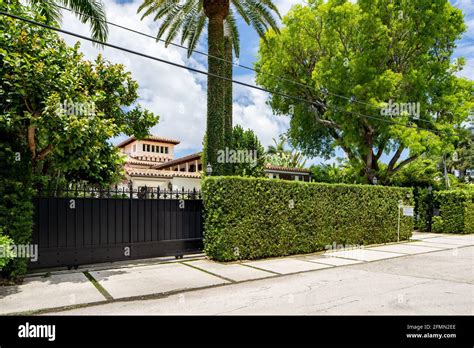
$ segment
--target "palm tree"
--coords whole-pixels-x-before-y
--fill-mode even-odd
[[[271,0],[145,0],[138,9],[139,13],[143,11],[142,19],[153,14],[155,20],[163,19],[156,38],[161,39],[166,32],[165,42],[167,46],[179,34],[181,34],[181,44],[187,43],[188,49],[188,57],[192,54],[206,25],[208,30],[208,69],[207,114],[206,148],[203,157],[207,163],[212,163],[215,174],[223,174],[225,167],[217,163],[217,151],[224,148],[225,144],[230,144],[232,129],[232,86],[230,82],[221,81],[220,76],[232,78],[232,64],[227,64],[223,61],[232,59],[232,50],[237,58],[239,54],[239,36],[235,14],[240,15],[247,24],[251,25],[262,38],[270,27],[278,32],[278,27],[272,11],[280,17],[278,10]]]
[[[267,161],[271,164],[278,166],[284,167],[295,168],[305,168],[306,160],[300,151],[293,150],[288,150],[284,148],[287,142],[287,138],[283,135],[280,135],[278,142],[274,137],[273,139],[274,145],[269,145],[266,154]]]
[[[280,135],[279,140],[278,142],[274,137],[273,139],[274,145],[269,145],[267,150],[267,154],[272,155],[285,152],[285,149],[284,149],[286,142],[286,138],[282,135]]]
[[[105,23],[106,17],[103,5],[101,0],[58,0],[54,1],[50,0],[27,0],[27,2],[34,11],[42,15],[46,18],[46,23],[61,22],[61,8],[57,5],[60,4],[72,10],[82,23],[86,23],[90,25],[93,38],[99,41],[105,42],[107,40],[108,32],[107,24]]]

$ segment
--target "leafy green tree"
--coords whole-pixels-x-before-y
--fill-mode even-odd
[[[98,165],[91,163],[101,151],[117,158],[110,150],[111,146],[107,141],[112,137],[123,133],[140,137],[147,135],[149,127],[157,123],[158,117],[136,105],[138,85],[122,65],[109,63],[99,55],[94,62],[87,61],[79,51],[79,43],[74,47],[68,47],[58,35],[48,30],[6,17],[1,17],[0,22],[5,29],[0,35],[0,53],[3,57],[0,73],[0,88],[5,109],[1,115],[0,122],[4,123],[17,134],[18,138],[25,139],[29,152],[29,159],[36,174],[47,175],[51,161],[61,170],[88,170]],[[30,12],[33,17],[38,16]]]
[[[454,153],[451,155],[447,165],[451,168],[459,171],[459,176],[462,181],[468,182],[472,181],[471,177],[467,174],[468,170],[474,170],[474,133],[470,133],[459,142]]]
[[[244,130],[240,125],[236,125],[233,129],[231,149],[235,151],[243,151],[247,153],[247,157],[251,161],[247,161],[235,163],[231,163],[230,169],[231,167],[230,175],[260,177],[264,176],[265,155],[265,151],[258,138],[251,129]]]
[[[391,177],[390,184],[395,186],[416,187],[421,187],[426,188],[430,186],[435,190],[444,188],[444,176],[439,158],[435,158],[434,156],[428,156],[424,155],[404,167],[394,175]]]
[[[284,26],[279,35],[271,31],[266,36],[267,44],[260,44],[257,82],[264,87],[304,99],[310,103],[300,102],[277,95],[271,95],[270,104],[277,114],[291,116],[289,135],[290,143],[308,156],[330,158],[337,147],[343,150],[350,163],[368,183],[376,177],[383,183],[388,183],[393,175],[425,153],[450,152],[454,149],[453,144],[459,137],[455,129],[460,128],[473,104],[473,82],[455,76],[465,62],[459,58],[453,65],[449,62],[456,43],[465,29],[462,13],[446,0],[429,1],[423,0],[402,1],[380,0],[360,0],[355,3],[343,0],[313,0],[306,6],[296,5],[283,20]],[[420,103],[419,113],[402,112],[385,115],[383,111],[391,101],[398,103]],[[382,166],[381,158],[384,153],[390,156],[387,166]]]
[[[361,179],[357,171],[346,162],[342,162],[344,163],[322,164],[314,165],[310,167],[312,173],[312,177],[315,182],[336,183],[341,183],[354,184],[361,183]]]
[[[203,158],[213,166],[214,172],[218,175],[230,171],[217,162],[217,152],[230,144],[232,129],[232,83],[221,80],[219,76],[232,78],[232,64],[225,63],[223,59],[232,60],[232,49],[239,57],[239,34],[235,14],[238,13],[243,20],[254,28],[259,35],[263,38],[269,27],[278,32],[278,27],[272,11],[279,16],[278,10],[271,0],[183,0],[144,0],[137,12],[143,12],[142,18],[154,14],[154,21],[161,20],[160,28],[156,37],[160,38],[167,33],[165,40],[168,44],[181,33],[181,43],[186,43],[188,47],[188,57],[192,54],[206,25],[207,25],[208,65],[208,72],[213,75],[208,76],[207,103],[207,118],[206,145]]]
[[[158,122],[158,117],[140,107],[136,102],[138,85],[122,65],[109,63],[100,56],[93,62],[85,60],[79,50],[79,44],[71,48],[52,31],[4,16],[0,16],[0,104],[0,222],[4,234],[16,244],[26,244],[31,242],[33,209],[32,198],[35,192],[34,188],[59,176],[73,180],[84,180],[97,185],[108,185],[120,176],[121,162],[117,150],[109,142],[110,138],[123,133],[143,137],[148,134],[148,129]],[[28,7],[17,4],[0,3],[0,9],[39,21],[45,21],[44,17]],[[17,278],[26,272],[28,259],[15,258],[2,269],[2,276]]]

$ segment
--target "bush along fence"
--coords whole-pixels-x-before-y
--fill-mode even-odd
[[[400,200],[406,205],[413,205],[412,189],[376,186],[310,183],[295,182],[257,178],[225,177],[208,177],[203,181],[204,219],[204,250],[210,258],[220,261],[229,261],[241,259],[254,259],[275,256],[281,256],[325,250],[326,246],[335,244],[354,245],[393,242],[397,240],[397,228]],[[400,239],[405,240],[409,238],[413,229],[413,217],[401,216]]]
[[[418,187],[414,189],[415,209],[415,229],[422,231],[426,231],[430,232],[432,229],[432,223],[433,213],[435,209],[434,202],[434,191],[431,189]]]
[[[439,191],[434,193],[435,216],[432,217],[432,232],[455,233],[474,233],[474,190],[451,190],[449,191]]]

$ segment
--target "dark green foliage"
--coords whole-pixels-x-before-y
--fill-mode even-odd
[[[232,37],[228,36],[225,36],[224,40],[224,58],[226,61],[223,68],[224,70],[224,75],[228,80],[223,80],[221,83],[225,84],[224,91],[224,142],[226,146],[230,147],[233,142],[232,138],[233,130],[233,86],[231,81],[233,76],[232,53]],[[232,175],[232,164],[227,164],[225,168],[225,175]]]
[[[337,165],[335,163],[331,164],[324,164],[312,165],[310,169],[312,173],[312,177],[315,182],[333,183],[337,183],[360,184],[364,182],[364,178],[360,174],[360,169],[356,167],[351,166],[351,164],[347,162],[344,162]]]
[[[467,202],[465,203],[464,222],[464,232],[467,233],[474,233],[474,203],[472,202]]]
[[[474,201],[474,190],[451,190],[449,191],[439,191],[434,194],[435,203],[439,208],[440,212],[440,216],[433,218],[433,232],[454,233],[473,233],[472,227],[474,223],[472,220],[474,214],[472,212],[472,204]]]
[[[254,259],[273,256],[280,256],[324,250],[326,246],[334,243],[355,245],[392,242],[397,240],[398,203],[401,199],[407,204],[412,204],[412,200],[407,200],[406,195],[412,191],[408,188],[357,185],[308,183],[256,178],[224,177],[211,177],[204,180],[203,187],[205,215],[204,220],[204,238],[205,252],[210,258],[221,261],[230,261],[240,259]],[[406,241],[411,235],[414,220],[410,217],[402,217],[401,230],[401,239]]]
[[[415,220],[415,228],[421,231],[429,231],[430,229],[431,222],[434,205],[433,192],[430,193],[428,189],[420,187],[416,187],[414,190],[415,208],[415,216],[417,217]]]
[[[224,58],[224,32],[223,19],[219,17],[209,19],[208,49],[210,55],[208,58],[208,70],[209,74],[207,84],[207,111],[206,146],[204,149],[206,162],[202,162],[205,168],[209,162],[213,168],[213,173],[220,175],[224,174],[224,165],[217,161],[218,151],[225,149],[224,128],[224,107],[225,85],[218,76],[224,76],[224,64],[221,60],[212,57]]]
[[[14,244],[27,244],[31,242],[31,234],[33,223],[33,205],[31,201],[33,194],[33,190],[31,189],[32,175],[31,165],[28,157],[28,153],[24,151],[24,146],[18,142],[13,132],[4,125],[0,124],[0,229],[2,234],[7,236],[12,240]],[[0,270],[1,277],[16,279],[27,271],[28,260],[20,258],[14,258],[7,265]]]
[[[230,172],[231,175],[260,177],[264,176],[265,155],[265,151],[259,140],[255,134],[251,129],[244,130],[239,124],[233,128],[232,137],[231,149],[237,151],[245,151],[257,154],[254,162],[234,163],[229,166]]]
[[[4,16],[0,16],[0,104],[0,230],[16,244],[27,244],[31,242],[33,209],[32,199],[35,189],[62,181],[86,181],[91,185],[106,186],[119,180],[123,162],[116,148],[109,143],[109,139],[120,134],[134,135],[138,138],[148,135],[148,129],[157,123],[158,117],[136,105],[138,85],[122,65],[109,63],[100,56],[93,62],[85,60],[79,49],[79,44],[69,47],[55,32]],[[34,11],[37,7],[30,8],[14,1],[8,4],[0,0],[0,9],[41,22],[46,19]],[[17,278],[26,272],[28,262],[24,259],[13,259],[2,270],[2,277]],[[94,113],[82,113],[78,111],[62,112],[61,106],[65,102],[94,104]],[[70,6],[77,8],[78,1],[67,1]],[[39,6],[41,1],[34,1]]]

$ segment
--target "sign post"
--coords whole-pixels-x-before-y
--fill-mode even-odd
[[[398,218],[397,235],[397,242],[401,241],[400,240],[400,227],[401,213],[401,209],[403,206],[403,202],[404,201],[400,200],[398,206]]]
[[[401,211],[403,208],[403,216],[414,216],[414,207],[412,206],[404,206],[402,200],[400,200],[398,206],[398,217],[397,236],[397,240],[399,243],[400,239],[400,231],[401,215]]]

